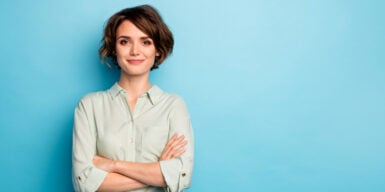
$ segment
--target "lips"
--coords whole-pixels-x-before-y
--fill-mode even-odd
[[[137,65],[143,63],[144,60],[140,59],[131,59],[126,61],[128,61],[128,63],[135,65]]]

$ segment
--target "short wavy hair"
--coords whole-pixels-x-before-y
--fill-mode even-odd
[[[174,44],[174,40],[172,32],[169,29],[156,9],[149,5],[142,5],[138,6],[124,9],[116,13],[110,17],[105,27],[103,36],[99,50],[99,56],[101,61],[109,66],[114,65],[119,66],[117,62],[116,55],[116,33],[118,28],[124,20],[128,20],[131,22],[139,29],[153,40],[156,51],[160,54],[155,59],[154,65],[152,66],[151,70],[158,68],[159,66],[172,52]]]

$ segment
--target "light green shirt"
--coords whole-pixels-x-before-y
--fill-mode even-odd
[[[144,188],[134,191],[181,191],[190,185],[193,165],[193,133],[188,112],[184,102],[181,97],[164,92],[156,86],[152,86],[152,88],[138,98],[134,111],[131,112],[127,100],[127,91],[115,83],[109,90],[89,94],[82,98],[75,110],[73,141],[73,178],[74,186],[76,191],[96,191],[103,181],[107,174],[107,172],[94,166],[92,160],[95,155],[99,155],[114,160],[121,160],[133,162],[158,162],[161,154],[166,144],[174,133],[182,134],[187,138],[188,142],[185,153],[177,158],[163,161],[159,161],[162,173],[167,184],[167,188],[151,187]]]

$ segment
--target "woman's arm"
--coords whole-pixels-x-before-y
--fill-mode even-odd
[[[108,173],[105,171],[94,166],[92,160],[96,153],[96,129],[94,123],[93,106],[91,96],[86,96],[80,101],[75,109],[74,118],[73,141],[72,161],[73,167],[72,174],[73,172],[73,178],[74,190],[79,192],[88,191],[96,191],[102,183]]]
[[[172,105],[173,107],[169,115],[170,129],[170,134],[177,133],[185,136],[188,143],[185,147],[185,152],[177,158],[166,160],[160,161],[160,165],[162,172],[167,184],[167,191],[178,192],[182,191],[190,186],[191,182],[193,168],[194,150],[194,139],[193,132],[189,115],[187,108],[182,98],[178,97]]]
[[[166,185],[160,166],[160,162],[148,163],[138,163],[123,161],[115,161],[99,156],[94,156],[93,162],[95,166],[106,171],[110,174],[115,173],[121,177],[125,177],[132,180],[137,182],[134,186],[137,184],[148,185],[161,187],[165,187]],[[184,148],[187,143],[184,136],[179,136],[176,134],[174,134],[167,144],[161,155],[160,160],[166,160],[174,158],[179,156],[185,152]],[[106,179],[101,186],[114,186],[114,184],[119,182],[112,179],[110,180]]]

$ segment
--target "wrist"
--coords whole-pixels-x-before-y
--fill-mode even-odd
[[[110,172],[118,172],[118,171],[119,167],[118,169],[120,163],[119,162],[118,160],[112,160],[110,164]]]

